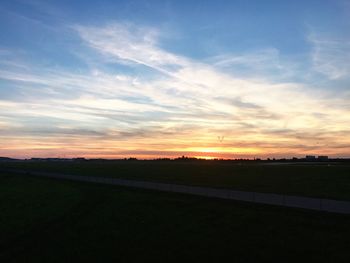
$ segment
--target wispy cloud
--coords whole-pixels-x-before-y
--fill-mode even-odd
[[[117,59],[125,60],[150,67],[159,71],[170,74],[172,72],[166,68],[186,64],[186,59],[163,50],[157,46],[157,35],[159,34],[157,30],[150,28],[140,27],[127,23],[125,24],[113,23],[103,27],[92,27],[76,26],[74,27],[89,46],[96,49],[107,56],[112,56]]]
[[[339,37],[340,38],[332,37],[328,37],[320,35],[314,33],[309,35],[309,40],[313,47],[312,58],[314,70],[321,73],[326,76],[330,79],[338,79],[349,78],[350,72],[350,40],[347,36]]]
[[[273,60],[273,67],[283,69],[282,63],[276,63],[279,59],[278,51],[274,50],[245,56],[231,57],[217,56],[216,63],[198,60],[170,52],[163,48],[159,39],[162,32],[153,28],[141,27],[128,23],[111,23],[105,26],[88,26],[78,25],[71,27],[81,38],[82,44],[91,49],[88,57],[80,56],[90,66],[95,57],[100,57],[89,69],[81,73],[23,63],[23,67],[14,66],[8,69],[5,64],[0,67],[0,78],[16,87],[25,99],[14,101],[0,99],[0,124],[2,136],[8,138],[1,142],[0,154],[19,153],[21,148],[34,149],[37,156],[44,153],[65,152],[74,155],[84,155],[91,151],[90,155],[114,157],[127,153],[147,157],[154,155],[178,155],[211,151],[213,155],[230,157],[240,155],[293,154],[319,150],[337,153],[337,146],[343,152],[350,139],[345,133],[342,142],[337,139],[340,132],[347,130],[350,116],[346,101],[341,98],[332,99],[323,91],[310,89],[306,84],[278,81],[229,73],[222,68],[234,64],[244,64],[262,68]],[[139,73],[140,66],[150,69],[146,75]],[[136,70],[127,72],[120,69],[120,64]],[[316,144],[326,138],[330,145]],[[225,136],[224,142],[217,141],[217,136]],[[338,103],[339,107],[331,107],[332,103]],[[107,64],[114,69],[105,70]]]

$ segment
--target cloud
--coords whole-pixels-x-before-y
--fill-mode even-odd
[[[349,109],[346,97],[330,97],[326,91],[315,90],[304,84],[260,78],[226,72],[222,67],[234,64],[248,64],[262,67],[267,64],[269,54],[275,62],[279,56],[278,52],[272,49],[266,53],[246,55],[215,62],[201,61],[167,51],[161,44],[161,32],[153,28],[141,27],[127,23],[111,23],[105,26],[72,26],[73,30],[80,36],[82,43],[90,49],[88,54],[80,54],[79,58],[87,61],[88,70],[77,72],[60,68],[47,68],[39,64],[22,63],[22,67],[15,66],[10,68],[0,64],[0,78],[16,87],[22,95],[22,99],[12,100],[0,99],[0,126],[5,139],[0,143],[3,153],[19,153],[19,143],[26,149],[36,149],[36,154],[62,149],[76,155],[91,152],[88,156],[119,156],[123,153],[164,153],[188,154],[211,150],[219,156],[233,156],[240,154],[251,155],[271,153],[288,154],[303,153],[316,149],[336,153],[337,147],[342,149],[350,140],[344,133],[342,143],[337,138],[339,132],[344,131],[350,121]],[[327,139],[329,145],[316,145],[316,137],[319,141]],[[217,136],[226,136],[223,143],[218,142]],[[15,92],[8,86],[4,88],[8,93]],[[134,70],[124,71],[125,64]],[[147,75],[140,67],[148,68]]]
[[[293,59],[291,56],[284,55],[276,48],[272,47],[270,48],[259,49],[235,53],[230,53],[218,55],[207,59],[207,62],[212,64],[217,68],[221,70],[237,76],[243,76],[247,78],[266,79],[274,82],[293,81],[302,79],[300,73],[302,73],[305,67],[294,55]]]
[[[327,77],[332,80],[340,79],[349,78],[350,70],[350,38],[345,36],[341,38],[327,37],[315,34],[310,34],[309,38],[308,38],[313,47],[312,56],[313,67],[315,71],[319,72]]]
[[[186,64],[186,59],[162,50],[156,44],[156,39],[158,32],[154,29],[143,27],[137,27],[131,24],[123,24],[113,23],[103,27],[93,27],[77,26],[73,27],[80,35],[82,39],[86,41],[89,46],[96,49],[107,56],[113,56],[118,59],[125,60],[138,64],[144,65],[164,73],[168,74],[172,73],[167,68],[171,69],[172,67]]]
[[[269,49],[264,49],[250,52],[245,54],[241,54],[237,55],[231,54],[220,55],[212,58],[211,59],[214,63],[215,66],[225,67],[229,67],[237,65],[244,65],[244,66],[256,69],[269,67],[280,68],[282,67],[279,61],[279,51],[273,47]]]

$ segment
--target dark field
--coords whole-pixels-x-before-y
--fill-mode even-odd
[[[228,162],[208,161],[89,161],[86,162],[1,162],[0,167],[9,167],[34,171],[57,172],[70,174],[125,178],[127,179],[144,180],[182,184],[223,188],[229,188],[237,190],[275,193],[344,200],[350,200],[350,163],[309,163],[305,164],[295,163],[291,164],[281,163]]]
[[[111,186],[24,176],[0,174],[0,262],[161,262],[217,262],[221,261],[240,262],[268,262],[272,261],[291,262],[349,262],[350,258],[350,216],[243,203],[175,194],[130,189]]]

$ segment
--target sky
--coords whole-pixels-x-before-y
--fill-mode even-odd
[[[230,1],[218,0],[206,1],[106,0],[98,1],[2,0],[0,4],[0,155],[17,158],[50,157],[122,158],[127,157],[150,158],[186,156],[208,158],[275,158],[311,155],[327,155],[333,157],[350,157],[350,0],[269,1]]]

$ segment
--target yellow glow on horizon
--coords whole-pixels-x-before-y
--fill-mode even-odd
[[[234,147],[229,147],[225,148],[221,147],[203,148],[199,147],[191,147],[189,148],[182,149],[180,150],[185,150],[190,152],[203,153],[208,153],[225,154],[229,153],[231,154],[235,153],[240,154],[250,153],[249,154],[259,153],[262,151],[261,150],[257,148],[245,147],[238,147],[232,148]]]
[[[335,149],[327,145],[319,145],[315,142],[309,141],[308,147],[294,147],[295,141],[266,136],[258,139],[251,138],[242,141],[239,147],[231,147],[228,136],[224,143],[217,143],[214,137],[207,136],[194,141],[179,136],[179,138],[163,138],[160,140],[147,138],[139,138],[132,140],[124,140],[118,141],[118,138],[111,138],[100,140],[94,139],[94,137],[80,137],[72,135],[73,136],[59,137],[50,136],[37,138],[28,136],[20,138],[13,136],[9,136],[0,143],[0,156],[4,156],[24,158],[37,157],[63,157],[72,158],[76,157],[113,159],[134,157],[140,159],[169,158],[175,158],[183,156],[207,159],[261,158],[282,156],[287,157],[310,155],[348,156],[347,150]],[[342,138],[342,142],[347,141]],[[261,143],[266,141],[266,145]]]
[[[194,158],[200,159],[211,160],[216,159],[220,159],[220,158],[213,156],[194,156]]]

